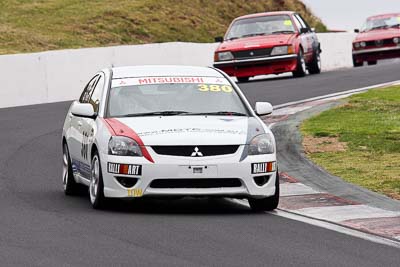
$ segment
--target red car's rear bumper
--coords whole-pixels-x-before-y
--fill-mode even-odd
[[[369,61],[373,61],[385,59],[395,58],[400,57],[400,46],[394,46],[392,47],[388,47],[374,48],[361,50],[357,50],[353,51],[353,56],[354,60],[358,62]]]
[[[286,55],[269,57],[260,58],[244,59],[227,61],[215,62],[213,66],[225,72],[230,76],[241,77],[250,77],[259,75],[274,74],[282,73],[287,72],[291,72],[295,70],[297,65],[297,54]]]

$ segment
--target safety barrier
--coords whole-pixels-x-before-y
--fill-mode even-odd
[[[173,42],[175,43],[166,43],[96,48],[90,48],[54,51],[26,54],[6,55],[0,56],[0,67],[1,71],[0,78],[0,108],[7,107],[55,102],[76,99],[80,94],[87,81],[100,69],[113,66],[152,64],[158,65],[163,64],[209,66],[213,63],[213,53],[217,44],[206,44]],[[354,34],[346,33],[325,33],[319,35],[323,52],[322,57],[323,70],[330,70],[340,68],[350,67],[352,63],[351,58],[351,44]]]

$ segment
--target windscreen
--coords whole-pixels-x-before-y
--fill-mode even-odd
[[[248,116],[248,112],[240,97],[227,79],[216,77],[143,77],[141,78],[133,78],[117,79],[113,80],[108,99],[108,110],[107,115],[110,117],[123,117],[147,115],[192,115],[196,114],[225,115],[235,115]]]
[[[377,29],[394,28],[399,28],[400,26],[400,14],[396,15],[390,16],[385,16],[372,18],[366,21],[362,28],[362,31],[368,31]]]
[[[291,33],[296,31],[291,20],[288,15],[275,15],[273,16],[265,16],[243,19],[238,20],[234,22],[225,38],[229,40],[246,37],[261,35],[265,35],[281,33]]]

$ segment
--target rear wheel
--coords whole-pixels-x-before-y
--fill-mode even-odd
[[[312,74],[317,74],[321,73],[321,59],[319,51],[316,51],[314,54],[312,62],[309,64],[308,69],[309,73]]]
[[[238,82],[241,83],[248,82],[249,81],[249,77],[237,77]]]
[[[278,170],[276,174],[275,187],[275,193],[273,196],[265,198],[259,199],[248,199],[249,203],[252,210],[257,212],[266,211],[271,211],[277,208],[279,203],[280,190],[279,181],[279,175]]]
[[[306,65],[303,52],[301,48],[297,57],[297,65],[296,70],[292,72],[294,77],[304,77],[306,74]]]
[[[368,61],[368,65],[377,65],[377,61],[376,60],[374,61]]]
[[[353,66],[355,67],[359,67],[363,66],[363,62],[360,62],[356,61],[356,60],[353,56]]]
[[[90,201],[94,209],[101,209],[105,207],[106,205],[107,200],[104,196],[104,186],[101,169],[100,160],[100,159],[97,152],[95,152],[95,154],[92,159],[91,166],[91,176],[89,188]]]
[[[79,191],[79,186],[76,182],[73,175],[72,166],[69,153],[68,147],[66,143],[64,143],[63,146],[63,170],[62,174],[63,188],[65,194],[68,195],[74,195],[78,193]]]

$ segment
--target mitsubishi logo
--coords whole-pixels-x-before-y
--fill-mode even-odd
[[[254,52],[252,50],[250,53],[250,56],[254,56]]]
[[[191,157],[201,157],[203,156],[202,152],[200,152],[198,147],[195,147],[194,150],[194,152],[192,152]]]

